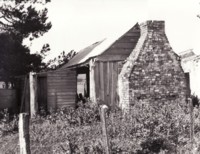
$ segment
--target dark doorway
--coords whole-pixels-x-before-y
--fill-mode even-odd
[[[47,111],[47,77],[45,76],[40,77],[39,75],[38,80],[38,89],[37,87],[38,93],[38,106],[39,112],[41,109]]]
[[[82,94],[83,96],[87,98],[90,96],[89,85],[90,87],[89,82],[89,66],[84,66],[77,69],[77,94],[83,93]]]
[[[189,73],[185,73],[185,77],[187,86],[187,94],[189,97],[191,93],[190,86],[190,74]]]

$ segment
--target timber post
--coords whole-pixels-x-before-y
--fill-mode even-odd
[[[103,138],[104,142],[104,146],[106,153],[106,154],[110,154],[109,143],[108,134],[107,136],[106,122],[106,112],[108,108],[106,105],[102,105],[101,108],[101,116],[102,126]]]
[[[32,153],[30,151],[30,144],[29,129],[29,114],[27,113],[20,113],[19,118],[19,142],[20,150],[20,154],[28,154]]]
[[[37,78],[35,73],[31,72],[29,73],[30,89],[30,110],[31,118],[33,118],[36,114],[38,109],[37,98]]]
[[[194,137],[194,123],[193,108],[193,103],[191,98],[188,98],[189,107],[190,113],[190,134],[191,148],[193,151]]]
[[[90,86],[89,84],[90,88],[89,86],[90,90],[90,99],[91,99],[93,103],[97,103],[96,97],[96,93],[95,80],[95,62],[92,58],[89,63],[90,63],[89,78]]]

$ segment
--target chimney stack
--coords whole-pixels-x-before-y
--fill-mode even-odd
[[[140,24],[141,32],[141,33],[153,31],[158,32],[165,32],[165,21],[153,21],[149,20]]]

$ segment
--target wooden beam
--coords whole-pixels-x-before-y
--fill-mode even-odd
[[[110,68],[110,62],[107,62],[107,95],[110,95],[110,71],[109,66]]]
[[[25,104],[24,106],[25,102],[24,104],[25,100],[25,96],[27,84],[27,78],[25,75],[24,82],[24,86],[22,94],[21,102],[20,113],[24,111],[23,110],[25,107],[24,108]]]
[[[100,87],[101,91],[100,89],[101,96],[100,94],[100,98],[103,102],[105,100],[104,97],[104,71],[103,67],[104,63],[102,62],[100,62]]]
[[[118,62],[115,62],[113,66],[113,76],[112,74],[113,86],[112,84],[113,88],[112,87],[113,91],[113,99],[114,99],[112,103],[114,103],[111,105],[116,106],[117,105],[116,102],[117,104],[116,100],[117,96],[116,89],[117,91],[118,77]]]
[[[95,71],[94,69],[95,73],[94,71],[95,75],[95,85],[96,97],[95,95],[96,99],[99,98],[100,98],[100,79],[99,81],[100,77],[100,71],[99,62],[96,62],[95,65]]]
[[[92,58],[89,63],[90,67],[90,73],[89,71],[90,75],[89,74],[90,78],[90,98],[95,104],[96,102],[96,93],[95,89],[96,91],[95,84],[95,63]]]
[[[36,115],[38,110],[37,97],[37,78],[35,73],[31,72],[29,74],[30,90],[30,108],[31,118],[32,118]]]
[[[114,83],[115,85],[114,80],[114,66],[112,65],[116,64],[112,62],[110,65],[111,75],[110,74],[111,82],[111,97],[110,95],[111,99],[111,103],[110,101],[112,107],[113,107],[114,101],[114,91],[115,93],[114,87]]]
[[[98,56],[97,61],[103,62],[112,61],[122,61],[126,59],[127,57],[128,59],[128,55],[104,55],[99,57]]]

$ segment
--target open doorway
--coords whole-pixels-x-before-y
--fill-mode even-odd
[[[90,96],[89,87],[89,67],[85,66],[83,67],[78,68],[77,75],[77,95],[81,97],[88,98]]]
[[[87,83],[86,74],[78,74],[77,79],[77,93],[83,95],[85,98],[87,95]]]

